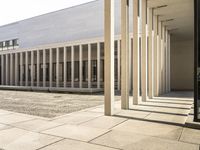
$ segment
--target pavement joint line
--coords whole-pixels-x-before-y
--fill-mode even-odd
[[[44,148],[55,144],[60,142],[64,140],[64,139],[64,138],[57,141],[51,143],[41,147],[35,150],[40,150]]]
[[[92,141],[87,143],[91,144],[103,147],[110,148],[118,150],[122,150],[124,149],[114,147],[101,144],[96,143],[92,143]]]
[[[97,139],[111,132],[113,130],[108,130],[108,131],[92,139],[87,142],[90,143],[96,139]]]
[[[180,135],[178,139],[178,141],[181,141],[181,138],[183,133],[184,127],[183,127]]]
[[[109,128],[111,130],[115,127],[120,125],[128,121],[130,119],[125,118],[125,120]],[[118,117],[117,116],[117,118],[118,118]]]
[[[173,113],[167,112],[155,111],[151,110],[153,111],[149,110],[135,109],[131,109],[133,108],[129,109],[135,111],[148,112],[152,113],[165,114],[173,115],[182,116],[188,116],[188,112],[187,114]]]
[[[166,108],[177,109],[190,110],[192,108],[184,108],[178,107],[166,106],[152,105],[144,104],[140,104],[137,106],[141,106],[152,107],[157,107]]]
[[[144,118],[144,119],[151,115],[152,113],[153,112],[149,112]]]

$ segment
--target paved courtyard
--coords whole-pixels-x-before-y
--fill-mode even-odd
[[[115,103],[115,107],[116,115],[112,117],[104,116],[103,109],[103,105],[101,105],[57,117],[47,118],[13,112],[0,109],[0,149],[9,150],[200,150],[200,130],[186,128],[184,125],[192,107],[192,99],[188,97],[176,98],[163,97],[161,98],[156,98],[138,106],[131,106],[131,110],[121,110],[119,101]]]
[[[0,91],[0,109],[8,110],[11,111],[16,112],[33,115],[44,117],[48,117],[50,118],[58,116],[88,108],[103,104],[103,95],[83,95],[73,94],[51,93],[46,93],[32,92],[10,91]],[[120,97],[116,97],[117,100]]]

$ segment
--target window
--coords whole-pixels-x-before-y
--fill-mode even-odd
[[[15,49],[17,45],[18,46],[19,46],[18,41],[18,39],[12,39],[14,40],[0,41],[0,50],[5,50],[10,49],[8,50]]]
[[[18,39],[11,40],[13,41],[13,46],[18,46]]]
[[[10,45],[10,41],[6,41],[5,44],[6,47],[8,48]]]
[[[3,42],[0,42],[0,50],[4,49],[3,48]]]

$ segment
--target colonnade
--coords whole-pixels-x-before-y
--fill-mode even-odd
[[[130,73],[129,64],[133,70],[133,76],[132,74],[133,81],[132,85],[133,89],[133,97],[132,104],[138,104],[141,102],[145,102],[148,100],[166,93],[170,92],[170,33],[165,25],[165,20],[161,20],[161,19],[158,13],[156,13],[157,9],[163,9],[160,6],[152,8],[147,5],[147,0],[121,0],[121,41],[122,45],[121,54],[121,67],[122,71],[121,78],[121,109],[129,109],[129,105],[130,89],[129,83],[131,82],[129,77]],[[105,64],[106,68],[105,73],[105,115],[112,115],[114,112],[114,59],[113,61],[114,53],[114,9],[114,0],[104,0],[105,6],[104,5],[105,16],[105,27]],[[132,50],[129,41],[129,6],[132,1],[133,3],[133,48]],[[133,60],[130,65],[129,57],[131,53]]]
[[[91,40],[91,43],[83,42],[73,42],[77,45],[65,45],[57,47],[48,47],[40,48],[36,50],[28,49],[12,51],[5,51],[1,52],[0,57],[0,66],[1,86],[11,86],[24,87],[47,88],[68,88],[72,89],[76,88],[83,89],[81,88],[90,89],[102,89],[104,86],[104,76],[103,72],[104,62],[104,45],[103,40],[99,40],[97,41]],[[117,78],[120,79],[120,58],[116,54],[115,58],[118,62],[116,67],[118,67],[118,71]],[[120,54],[120,39],[116,39],[117,47],[117,53]],[[120,80],[115,83],[118,90],[120,89]]]

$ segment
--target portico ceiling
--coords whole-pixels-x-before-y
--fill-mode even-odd
[[[171,30],[171,32],[176,39],[177,40],[191,40],[193,39],[194,29],[194,5],[193,0],[148,0],[148,7],[155,8],[154,11],[156,15],[159,15],[159,20],[163,21],[164,25],[166,25],[167,29]]]

